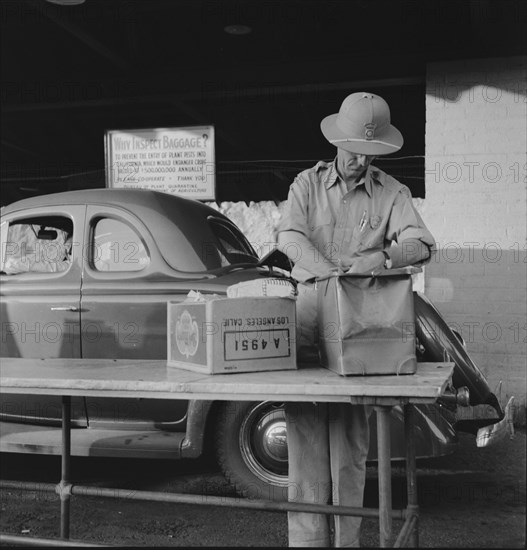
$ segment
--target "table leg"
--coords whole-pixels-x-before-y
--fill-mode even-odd
[[[62,443],[61,466],[61,480],[58,489],[60,496],[61,505],[60,518],[60,537],[64,539],[69,539],[70,517],[70,499],[71,495],[70,474],[71,433],[71,396],[62,396]]]
[[[384,406],[375,407],[377,416],[377,434],[378,456],[379,509],[379,523],[380,547],[388,547],[392,534],[392,501],[391,478],[391,454],[390,431],[390,423],[389,414],[392,407]]]
[[[416,462],[415,423],[414,425],[415,415],[415,410],[413,405],[407,404],[404,408],[405,437],[406,443],[406,461],[407,491],[408,505],[407,509],[408,513],[415,517],[413,528],[410,533],[408,541],[410,547],[417,547],[419,543],[418,538],[418,525],[419,515],[417,485]]]

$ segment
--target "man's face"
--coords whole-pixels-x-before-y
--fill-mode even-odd
[[[357,180],[362,176],[375,157],[372,155],[363,155],[350,152],[340,148],[337,148],[337,164],[340,175],[346,180]]]

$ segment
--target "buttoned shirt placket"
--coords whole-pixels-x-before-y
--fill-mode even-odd
[[[333,229],[331,250],[328,250],[327,256],[337,262],[337,265],[342,266],[343,262],[343,255],[348,255],[351,253],[352,237],[355,226],[359,225],[361,218],[351,220],[350,217],[358,218],[352,214],[352,208],[353,202],[360,193],[366,192],[370,199],[373,197],[369,185],[371,188],[371,176],[368,169],[359,182],[350,190],[348,190],[346,184],[338,174],[334,162],[324,184],[328,193],[337,192],[339,195],[338,207],[337,211],[333,213],[335,223]]]

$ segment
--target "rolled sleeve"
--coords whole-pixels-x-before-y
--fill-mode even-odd
[[[403,186],[399,192],[394,202],[388,226],[386,235],[388,239],[395,241],[399,244],[408,239],[417,239],[429,248],[430,253],[428,260],[435,250],[435,241],[432,235],[424,223],[420,215],[415,208],[413,204],[411,194],[407,187]]]

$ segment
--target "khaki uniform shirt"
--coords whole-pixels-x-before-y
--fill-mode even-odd
[[[370,165],[360,183],[350,192],[338,174],[334,162],[329,163],[321,161],[312,168],[301,172],[291,185],[285,210],[277,231],[298,231],[307,237],[314,246],[308,258],[297,255],[292,274],[297,280],[304,282],[314,278],[309,266],[322,254],[337,266],[345,270],[349,267],[353,258],[388,248],[394,242],[401,242],[408,238],[418,239],[433,250],[434,240],[412,202],[411,194],[408,188],[378,168]],[[296,252],[288,250],[294,257]]]

